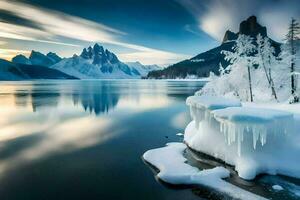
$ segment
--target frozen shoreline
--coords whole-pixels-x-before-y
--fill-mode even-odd
[[[234,198],[246,200],[264,200],[265,198],[249,192],[231,184],[223,180],[223,178],[229,177],[230,174],[228,170],[222,167],[216,167],[212,169],[201,170],[186,163],[187,159],[183,155],[184,150],[186,149],[186,145],[182,143],[170,143],[166,145],[168,146],[147,151],[143,156],[144,160],[146,161],[158,169],[159,169],[159,173],[157,175],[158,178],[166,182],[171,184],[175,184],[179,185],[184,184],[188,185],[192,184],[205,186],[213,189],[217,191],[230,196]]]

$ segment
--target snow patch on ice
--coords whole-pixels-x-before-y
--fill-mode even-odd
[[[228,170],[222,167],[216,167],[212,169],[205,170],[201,170],[186,163],[187,161],[183,154],[185,149],[186,149],[186,145],[182,143],[168,143],[166,147],[164,147],[147,151],[143,156],[145,160],[160,170],[157,177],[164,181],[168,183],[175,184],[196,184],[206,186],[236,198],[245,200],[264,199],[264,198],[241,189],[223,180],[223,178],[229,177],[230,174]]]
[[[221,97],[213,96],[191,96],[187,98],[186,103],[187,105],[202,109],[214,110],[219,109],[230,107],[237,107],[241,106],[241,104],[239,100],[233,99],[229,99]]]
[[[277,191],[279,191],[283,190],[282,186],[278,185],[273,185],[272,188]]]

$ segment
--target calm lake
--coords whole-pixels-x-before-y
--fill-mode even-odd
[[[149,199],[202,199],[191,189],[174,189],[157,182],[153,173],[141,158],[142,154],[150,149],[164,146],[167,142],[182,141],[176,134],[184,131],[185,127],[190,120],[188,108],[185,104],[185,99],[203,86],[204,82],[196,81],[113,80],[93,81],[76,81],[37,81],[15,82],[0,82],[0,200],[27,199],[33,200],[54,199]]]

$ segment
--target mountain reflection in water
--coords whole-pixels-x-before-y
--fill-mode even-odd
[[[192,94],[202,86],[203,82],[196,81],[190,82],[174,81],[124,80],[48,81],[0,82],[0,182],[1,186],[0,195],[2,199],[44,199],[45,192],[48,199],[122,199],[122,195],[126,195],[126,199],[141,199],[145,197],[152,199],[159,199],[167,196],[171,199],[179,199],[187,193],[193,197],[192,191],[172,191],[162,188],[155,181],[152,174],[143,163],[140,156],[148,149],[164,145],[168,142],[181,140],[175,133],[182,132],[189,119],[189,114],[185,102],[185,98]],[[150,192],[149,188],[156,188]]]

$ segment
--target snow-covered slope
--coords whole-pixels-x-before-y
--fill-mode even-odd
[[[134,69],[138,71],[142,77],[148,76],[146,75],[151,71],[163,69],[157,65],[153,64],[155,65],[144,65],[137,61],[138,62],[126,62],[126,64],[134,70]]]
[[[55,65],[51,66],[51,68],[58,70],[70,75],[77,77],[81,79],[111,79],[134,78],[140,78],[140,73],[135,69],[131,68],[127,65],[119,60],[115,54],[106,49],[106,51],[101,45],[96,44],[92,47],[84,48],[80,56],[74,55],[73,57],[64,59]]]

